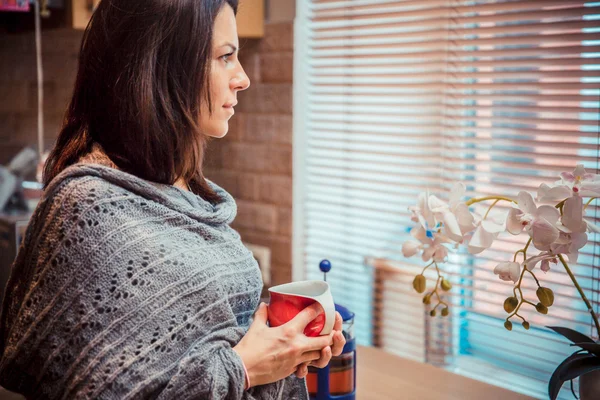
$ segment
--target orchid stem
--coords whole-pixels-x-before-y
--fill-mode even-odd
[[[492,208],[500,201],[500,199],[496,199],[491,205],[486,212],[483,218],[485,220],[487,217]]]
[[[433,266],[434,262],[431,262],[431,263],[424,267],[421,273],[422,275],[432,264]]]
[[[596,329],[597,335],[600,335],[600,325],[597,317],[591,305],[582,289],[578,283],[576,279],[562,255],[563,254],[558,254],[558,257],[563,265],[565,269],[572,281],[574,285],[577,289],[582,299],[586,305],[590,313],[595,325]]]
[[[555,208],[559,209],[560,210],[560,214],[562,217],[563,213],[563,208],[566,201],[567,200],[564,200],[562,201],[557,204],[556,204]]]
[[[592,201],[597,199],[597,197],[594,197],[590,198],[584,207],[584,211],[585,211]]]
[[[532,238],[530,237],[524,249],[523,248],[523,253],[526,260],[526,253],[528,248],[532,241]]]
[[[513,262],[516,262],[516,259],[519,253],[523,253],[524,258],[524,262],[527,258],[526,253],[529,246],[532,240],[532,238],[530,238],[524,248],[515,252],[513,259]]]
[[[526,300],[524,300],[524,297],[522,291],[520,287],[525,271],[525,267],[521,272],[521,274],[519,280],[517,284],[513,289],[513,291],[514,297],[518,297],[516,295],[516,291],[518,290],[520,295],[520,299],[519,303],[513,313],[509,315],[506,319],[507,320],[508,320],[518,313],[519,310],[521,306]]]
[[[533,272],[528,270],[526,267],[524,267],[532,276],[536,282],[537,286],[540,287],[540,284],[537,278]]]
[[[501,200],[508,201],[514,203],[518,203],[514,200],[506,197],[498,196],[485,196],[487,197],[478,198],[474,198],[469,200],[465,203],[468,207],[469,206],[473,204],[489,200]]]

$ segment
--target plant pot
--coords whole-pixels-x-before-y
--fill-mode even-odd
[[[579,378],[579,388],[580,400],[595,400],[600,398],[600,370],[595,370],[582,375]]]

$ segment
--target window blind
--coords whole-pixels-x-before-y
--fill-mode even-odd
[[[459,250],[443,266],[454,287],[447,298],[452,304],[449,318],[430,318],[410,282],[424,265],[418,258],[404,259],[399,251],[412,225],[407,207],[415,204],[418,193],[427,190],[444,198],[455,181],[466,183],[469,197],[494,194],[515,197],[521,189],[535,194],[540,183],[553,183],[561,171],[571,171],[578,162],[597,174],[599,169],[600,35],[600,3],[568,0],[490,1],[441,0],[416,1],[366,0],[340,1],[312,0],[298,3],[295,27],[294,128],[294,279],[323,279],[317,264],[323,257],[332,260],[333,270],[328,276],[336,301],[357,313],[356,327],[359,344],[379,346],[399,355],[440,365],[458,372],[537,397],[545,397],[548,378],[559,362],[573,351],[566,342],[543,326],[562,325],[596,336],[584,305],[560,265],[538,278],[555,292],[556,300],[548,315],[524,312],[532,327],[527,332],[519,326],[509,332],[504,329],[502,303],[513,287],[492,274],[496,263],[509,260],[526,242],[526,236],[502,235],[489,250],[475,257]],[[573,270],[597,312],[600,304],[599,235],[592,235]],[[535,299],[535,283],[526,279],[524,294]],[[598,201],[591,204],[587,215],[598,224]],[[573,398],[567,384],[559,398]],[[483,214],[490,203],[473,207]]]

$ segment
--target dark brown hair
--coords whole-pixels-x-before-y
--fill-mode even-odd
[[[212,34],[216,15],[226,3],[237,13],[237,0],[102,0],[94,13],[84,33],[80,50],[77,75],[73,95],[66,113],[62,129],[45,165],[44,178],[45,186],[64,169],[92,150],[92,145],[97,142],[113,162],[122,170],[147,180],[171,185],[179,178],[185,179],[195,193],[212,202],[218,201],[218,196],[210,187],[202,174],[202,162],[207,139],[199,130],[200,101],[207,101],[211,110],[209,82],[210,62],[212,55]]]

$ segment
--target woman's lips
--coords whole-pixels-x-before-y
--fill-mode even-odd
[[[228,111],[233,115],[235,113],[234,110],[235,105],[237,105],[237,101],[235,102],[228,103],[224,105],[223,104],[223,109],[224,108]]]

